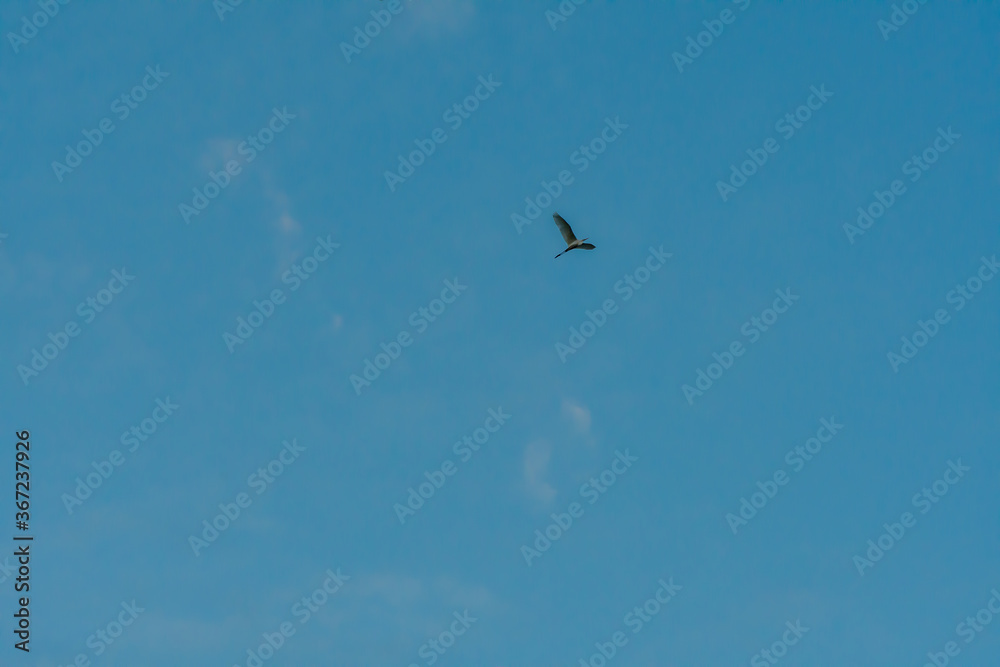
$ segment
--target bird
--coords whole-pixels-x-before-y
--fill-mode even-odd
[[[558,213],[554,213],[553,218],[564,239],[567,244],[567,249],[555,256],[556,258],[569,251],[576,248],[588,249],[588,250],[596,248],[593,244],[585,243],[588,239],[586,238],[579,240],[576,238],[570,226]]]

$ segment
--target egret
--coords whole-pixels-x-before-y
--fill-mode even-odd
[[[555,256],[557,258],[566,252],[576,248],[581,248],[590,250],[595,248],[594,244],[585,243],[588,239],[577,240],[570,226],[558,213],[554,213],[553,216],[555,223],[559,229],[567,245],[567,249]]]

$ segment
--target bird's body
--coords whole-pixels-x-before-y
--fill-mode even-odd
[[[558,213],[554,213],[553,216],[555,223],[559,229],[564,239],[567,244],[567,248],[559,254],[555,256],[557,258],[566,252],[578,248],[586,249],[590,250],[595,248],[594,244],[586,243],[587,239],[578,240],[569,225]]]

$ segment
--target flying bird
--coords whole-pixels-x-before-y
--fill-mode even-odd
[[[596,247],[592,244],[584,242],[588,240],[587,238],[580,240],[576,238],[570,226],[558,213],[554,213],[553,216],[555,223],[559,229],[567,245],[567,249],[555,256],[557,258],[566,252],[576,248],[581,248],[590,250]]]

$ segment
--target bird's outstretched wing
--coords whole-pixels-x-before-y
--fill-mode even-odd
[[[577,240],[570,226],[558,213],[554,213],[553,216],[555,222],[567,245],[571,244]]]

